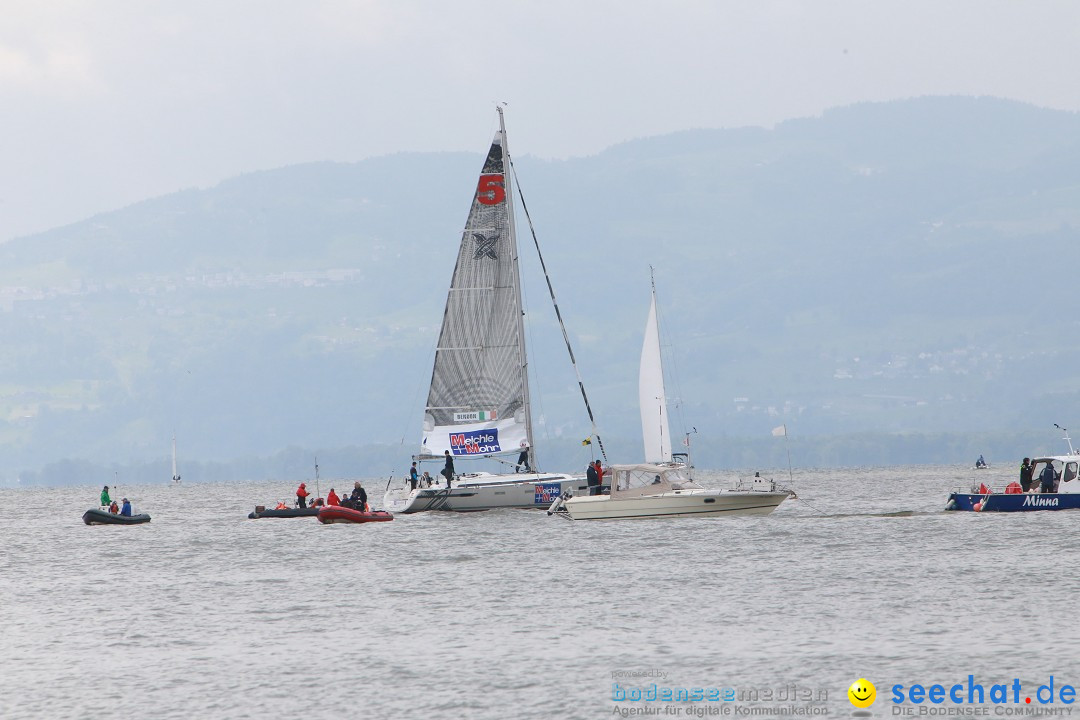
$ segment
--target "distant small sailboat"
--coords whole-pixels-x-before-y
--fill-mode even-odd
[[[172,438],[172,479],[173,483],[178,483],[181,481],[181,477],[178,473],[177,466],[176,439],[175,434]]]

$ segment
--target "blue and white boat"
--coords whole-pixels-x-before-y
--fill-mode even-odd
[[[958,490],[951,494],[945,509],[981,512],[1020,512],[1048,510],[1080,509],[1080,480],[1077,473],[1080,468],[1080,455],[1074,450],[1067,429],[1054,425],[1064,432],[1069,451],[1066,455],[1051,455],[1032,458],[1032,485],[1026,492],[1018,481],[1013,481],[1002,487],[993,487],[982,481],[968,492]],[[1055,478],[1053,492],[1043,492],[1039,478],[1048,465],[1053,469]]]

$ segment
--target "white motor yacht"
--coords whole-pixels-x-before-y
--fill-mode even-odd
[[[770,513],[790,496],[790,492],[780,488],[771,480],[755,477],[748,488],[743,488],[740,484],[728,489],[705,488],[691,478],[687,467],[679,464],[610,465],[611,483],[610,495],[574,495],[556,500],[549,509],[549,514],[559,513],[576,520],[676,517],[701,517],[725,515],[762,515]]]

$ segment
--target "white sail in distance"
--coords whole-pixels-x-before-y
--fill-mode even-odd
[[[174,483],[178,483],[181,479],[177,471],[176,448],[176,438],[174,434],[172,441],[172,479]]]
[[[650,309],[646,325],[639,369],[639,404],[641,416],[645,463],[666,463],[672,461],[672,455],[658,326],[655,290],[654,286],[652,293]]]

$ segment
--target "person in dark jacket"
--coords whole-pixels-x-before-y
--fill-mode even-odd
[[[359,481],[354,482],[354,488],[351,497],[353,508],[361,512],[365,512],[367,509],[367,494]]]
[[[446,483],[448,490],[451,486],[451,482],[453,478],[455,470],[453,457],[448,450],[444,451],[445,463],[444,467],[441,473],[446,480]]]
[[[1025,457],[1020,468],[1020,482],[1023,492],[1027,492],[1031,490],[1033,472],[1033,468],[1030,463],[1030,458]]]
[[[417,463],[414,461],[411,466],[409,479],[410,487],[413,490],[417,489],[418,483],[419,482],[418,477]]]
[[[586,477],[589,490],[589,495],[595,495],[599,494],[599,489],[600,483],[597,471],[595,466],[592,462],[587,465]]]
[[[1051,462],[1047,461],[1046,465],[1040,474],[1039,477],[1042,493],[1053,493],[1055,484],[1055,472]]]
[[[132,509],[129,501],[126,497],[121,500],[123,504],[120,513],[121,516],[131,517],[132,513]]]

